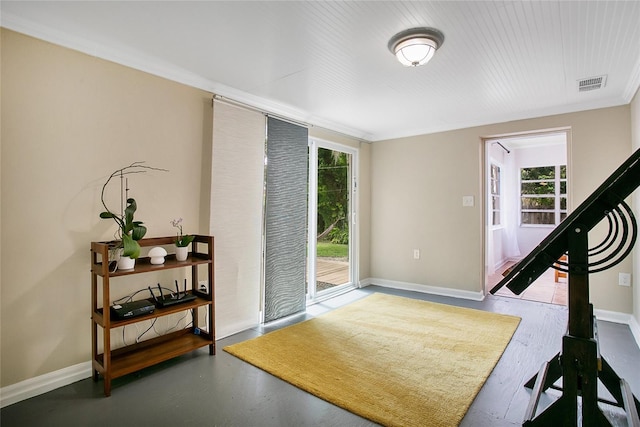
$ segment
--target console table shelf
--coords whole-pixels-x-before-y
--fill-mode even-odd
[[[190,352],[199,348],[209,345],[212,338],[209,334],[196,335],[187,330],[183,330],[148,340],[132,345],[111,351],[111,365],[109,369],[111,377],[115,378],[126,375],[161,362]],[[93,368],[104,375],[105,371],[104,354],[98,354],[93,363]]]
[[[187,292],[199,295],[195,300],[167,307],[156,307],[153,313],[125,319],[110,319],[110,327],[115,328],[162,316],[180,312],[209,304],[206,294],[204,294],[197,292]],[[103,312],[103,308],[98,308],[93,314],[95,322],[100,326],[105,327]]]
[[[211,260],[201,257],[201,254],[192,254],[184,261],[177,261],[174,254],[169,254],[165,259],[165,264],[155,265],[150,263],[150,258],[146,257],[136,259],[136,264],[134,268],[130,270],[118,270],[114,272],[109,272],[109,277],[117,277],[147,272],[167,270],[166,269],[182,268],[194,265],[204,264],[213,262]],[[92,266],[92,272],[103,277],[104,269],[102,262],[98,262]],[[99,243],[99,245],[103,245],[103,243]]]
[[[177,261],[174,254],[169,254],[161,265],[151,264],[149,257],[137,258],[135,267],[130,270],[112,270],[109,260],[109,252],[116,242],[91,242],[92,348],[93,381],[98,381],[101,374],[104,380],[104,394],[108,397],[111,393],[111,380],[209,345],[209,355],[215,355],[215,329],[214,236],[196,235],[192,245],[192,251],[185,261]],[[178,268],[191,268],[191,285],[187,292],[196,296],[193,300],[165,307],[156,307],[152,313],[124,319],[113,318],[110,308],[112,280],[119,277],[168,270]],[[110,330],[143,321],[191,310],[193,322],[191,327],[112,350]],[[174,245],[175,236],[143,239],[138,242],[141,247],[164,246]],[[208,292],[202,292],[198,285],[198,268],[207,268]],[[204,310],[207,319],[205,325],[199,325],[199,310]],[[99,338],[99,327],[103,332]],[[98,349],[102,343],[102,350]]]

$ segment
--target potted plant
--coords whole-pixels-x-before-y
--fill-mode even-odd
[[[122,181],[125,175],[136,173],[142,173],[148,170],[156,170],[165,171],[167,170],[145,166],[140,162],[135,162],[130,165],[115,171],[111,174],[102,187],[101,200],[105,210],[99,214],[101,219],[113,219],[119,228],[115,235],[117,242],[115,249],[122,249],[118,263],[118,269],[130,269],[134,267],[135,261],[140,255],[140,246],[138,241],[143,238],[147,231],[142,221],[138,221],[134,220],[134,216],[137,209],[136,199],[128,197],[128,179],[125,182],[126,207],[118,214],[114,213],[106,204],[104,197],[106,188],[113,177],[120,176],[121,182],[121,199],[123,198],[122,189]]]
[[[129,261],[123,260],[123,262],[118,264],[121,269],[133,268],[135,261],[140,255],[140,247],[138,240],[143,238],[147,230],[142,221],[134,221],[134,214],[137,208],[136,200],[132,198],[126,199],[127,205],[124,211],[124,215],[120,216],[110,211],[105,204],[106,211],[100,213],[100,218],[105,219],[113,219],[118,225],[117,237],[120,242],[120,246],[122,249],[121,258],[128,258],[134,261]]]
[[[188,254],[188,245],[194,240],[195,236],[193,235],[183,235],[183,231],[182,224],[183,218],[171,220],[172,225],[178,229],[177,237],[175,242],[176,248],[176,259],[179,261],[186,261]]]

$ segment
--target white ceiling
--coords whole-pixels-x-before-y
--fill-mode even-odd
[[[168,1],[42,2],[0,1],[1,26],[181,82],[281,115],[372,141],[561,113],[628,104],[640,85],[640,1],[295,1]],[[435,27],[444,33],[445,41],[430,63],[420,68],[404,68],[387,49],[387,41],[397,32],[417,26]],[[605,88],[578,94],[576,80],[607,74]]]

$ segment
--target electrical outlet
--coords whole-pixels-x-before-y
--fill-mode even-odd
[[[631,287],[631,274],[629,273],[619,273],[619,286]]]
[[[202,292],[208,292],[208,283],[206,280],[202,280],[198,282],[198,290]]]
[[[420,259],[420,250],[418,249],[414,249],[413,252],[413,258],[416,260]]]
[[[462,201],[462,206],[465,207],[473,207],[474,205],[474,196],[463,196]]]

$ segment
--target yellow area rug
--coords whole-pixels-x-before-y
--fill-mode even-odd
[[[253,339],[225,347],[225,351],[329,402],[377,423],[388,426],[457,426],[498,361],[521,320],[516,317],[387,295],[377,293],[313,319],[278,330]]]

